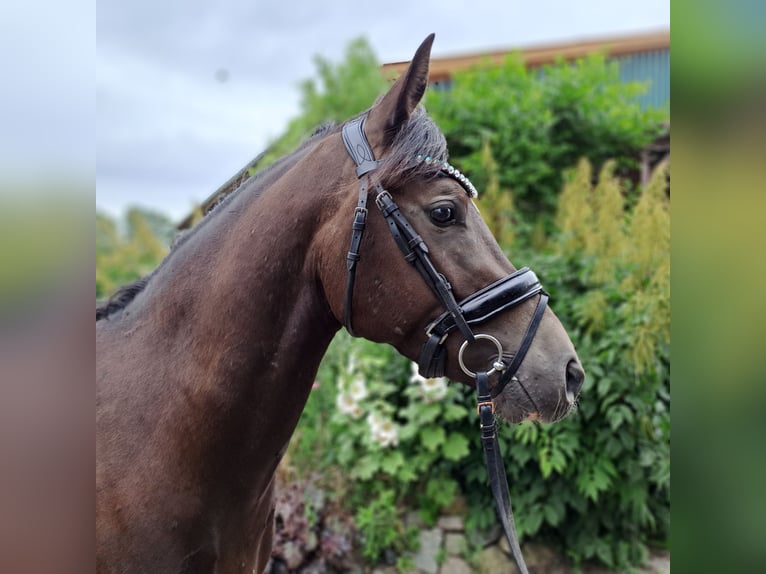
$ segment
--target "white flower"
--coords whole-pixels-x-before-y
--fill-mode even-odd
[[[374,427],[371,420],[372,419],[368,418],[372,432],[372,439],[382,447],[395,446],[398,444],[398,427],[390,420],[376,417],[372,420],[376,423]]]
[[[383,447],[394,446],[398,444],[398,427],[389,419],[384,418],[375,413],[370,413],[367,418],[367,422],[370,428],[372,440]]]
[[[338,409],[342,414],[351,416],[355,419],[361,417],[362,411],[356,400],[351,395],[344,393],[339,393],[336,400],[336,404]]]
[[[361,377],[356,377],[349,386],[349,394],[356,402],[360,402],[368,396],[368,393],[364,379]]]
[[[370,413],[367,418],[367,422],[371,430],[373,437],[379,432],[381,427],[384,420],[375,413]]]
[[[418,371],[418,366],[412,362],[412,369],[411,382],[419,384],[421,393],[426,402],[434,402],[443,399],[447,393],[447,381],[445,377],[430,378],[426,378],[420,375]]]
[[[431,378],[425,379],[420,383],[421,389],[426,399],[432,401],[440,401],[447,395],[447,380],[443,377],[439,377],[437,378]]]
[[[411,376],[410,381],[414,383],[420,383],[424,378],[419,373],[419,369],[417,364],[413,362],[411,365]]]

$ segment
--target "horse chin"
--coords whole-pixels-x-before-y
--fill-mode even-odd
[[[502,419],[513,424],[518,424],[526,420],[540,420],[540,416],[535,405],[531,401],[527,395],[515,385],[509,385],[496,397],[493,400],[495,408],[495,413]]]
[[[572,409],[572,402],[566,398],[562,400],[548,401],[539,397],[535,399],[517,384],[508,385],[494,400],[496,414],[505,421],[516,424],[526,421],[534,421],[546,423],[556,422],[569,414]]]

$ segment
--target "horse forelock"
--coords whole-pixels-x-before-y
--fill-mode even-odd
[[[403,185],[414,179],[426,179],[436,176],[440,170],[439,163],[448,161],[448,153],[446,139],[431,117],[427,113],[423,106],[419,105],[413,112],[408,120],[395,135],[391,144],[382,158],[377,176],[384,187],[389,186],[393,188]],[[421,159],[427,157],[439,162],[426,163]]]

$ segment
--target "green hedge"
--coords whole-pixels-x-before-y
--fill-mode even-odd
[[[528,222],[542,219],[548,227],[555,208],[557,196],[563,185],[562,173],[576,164],[581,157],[586,157],[599,169],[606,160],[615,160],[618,175],[625,175],[637,170],[640,151],[657,137],[669,116],[665,110],[641,109],[636,97],[647,89],[644,84],[620,82],[618,65],[598,53],[571,63],[561,62],[538,69],[526,69],[520,56],[511,55],[500,65],[486,65],[456,73],[449,89],[428,92],[426,106],[448,139],[452,164],[469,174],[480,191],[489,183],[482,155],[482,144],[489,142],[498,166],[497,176],[500,187],[512,191],[517,208]]]

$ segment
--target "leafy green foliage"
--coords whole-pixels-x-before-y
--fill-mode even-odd
[[[362,543],[362,555],[368,560],[374,563],[380,560],[386,551],[391,551],[397,554],[413,549],[416,545],[417,535],[417,529],[405,527],[400,516],[400,511],[395,504],[395,494],[393,490],[386,489],[382,491],[366,505],[361,505],[356,513],[356,523]]]
[[[547,254],[524,253],[524,260],[538,270],[553,299],[553,306],[576,344],[587,374],[577,413],[553,426],[541,425],[531,432],[529,422],[503,434],[514,439],[510,449],[509,472],[514,488],[521,491],[515,503],[520,532],[558,537],[574,560],[597,559],[611,567],[624,568],[643,559],[648,541],[665,541],[668,535],[670,414],[669,375],[669,332],[664,329],[669,312],[669,246],[662,238],[669,229],[669,200],[664,192],[665,168],[658,169],[651,184],[644,189],[638,203],[655,217],[638,217],[639,209],[622,217],[620,230],[593,224],[615,210],[613,200],[604,201],[604,190],[618,184],[607,166],[595,188],[579,175],[570,180],[577,183],[558,207],[566,210],[566,201],[589,206],[589,214],[577,226],[563,230]],[[647,274],[640,263],[647,255],[639,245],[648,228],[654,229],[652,248],[655,272]],[[633,313],[637,301],[649,298],[656,304],[644,308],[639,321]],[[541,507],[544,520],[538,525],[528,517]],[[634,350],[642,339],[650,352],[638,356]],[[587,303],[596,292],[603,304],[597,308]],[[611,261],[611,273],[602,273],[603,258]],[[538,496],[528,496],[539,487],[541,477],[546,479]],[[580,236],[581,243],[571,246],[572,235]],[[596,236],[608,234],[615,245]],[[547,507],[564,508],[563,516]],[[582,163],[579,171],[589,172],[590,166]],[[540,477],[529,466],[538,463]],[[525,464],[518,468],[511,460]]]
[[[455,74],[449,90],[429,91],[426,106],[448,139],[452,164],[469,174],[479,189],[491,188],[493,171],[484,169],[483,146],[489,142],[497,167],[498,186],[513,191],[516,206],[525,220],[532,222],[541,217],[549,227],[562,183],[562,172],[576,164],[584,156],[599,168],[608,159],[615,159],[617,173],[623,175],[636,167],[640,151],[657,136],[666,113],[655,110],[642,110],[635,97],[647,88],[640,84],[627,84],[620,81],[617,63],[608,63],[602,55],[593,55],[572,63],[561,62],[538,69],[527,70],[519,56],[510,55],[501,66],[488,64]]]
[[[424,379],[412,374],[411,365],[391,348],[352,339],[341,332],[332,345],[318,375],[319,382],[310,399],[312,406],[305,410],[290,452],[291,464],[301,468],[342,466],[354,481],[350,497],[365,500],[382,485],[394,493],[398,502],[417,499],[421,515],[427,520],[434,521],[443,507],[451,503],[458,492],[457,484],[447,471],[451,464],[469,455],[474,429],[465,423],[474,408],[464,401],[465,389],[447,385],[446,380]]]

